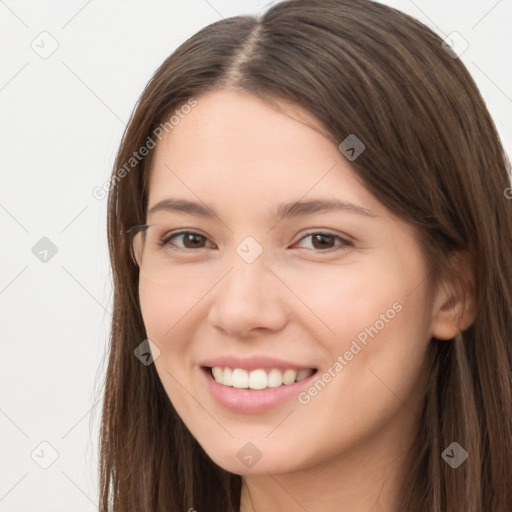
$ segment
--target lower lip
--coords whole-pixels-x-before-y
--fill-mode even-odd
[[[211,376],[209,368],[202,367],[200,372],[205,380],[207,386],[211,394],[219,404],[231,410],[244,413],[261,413],[272,409],[297,396],[301,389],[309,385],[317,372],[302,380],[289,385],[283,385],[273,388],[266,388],[261,390],[243,389],[226,386],[220,384]]]

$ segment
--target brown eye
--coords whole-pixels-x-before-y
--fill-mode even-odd
[[[347,247],[353,245],[351,241],[340,236],[330,233],[317,232],[313,233],[310,233],[304,236],[299,242],[299,243],[306,239],[310,238],[311,240],[312,249],[321,251],[326,252],[326,250],[332,250],[337,248],[343,249]],[[335,242],[339,241],[339,243]]]
[[[173,234],[162,239],[161,244],[162,246],[169,245],[174,245],[182,249],[196,249],[205,248],[206,237],[198,233],[190,231],[184,231],[177,233]],[[170,241],[177,238],[182,238],[182,246]]]
[[[332,235],[318,234],[314,234],[316,235],[312,235],[312,245],[317,249],[326,249],[334,247],[335,241],[335,237]]]

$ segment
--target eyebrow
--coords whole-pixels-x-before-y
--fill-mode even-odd
[[[292,202],[280,204],[273,213],[271,211],[271,218],[280,220],[286,218],[303,216],[328,211],[338,210],[350,212],[370,217],[375,217],[377,216],[367,209],[352,203],[335,199],[312,199],[314,200]],[[203,204],[183,199],[167,198],[155,204],[148,211],[148,215],[160,211],[179,212],[206,218],[212,218],[217,217],[215,211]]]

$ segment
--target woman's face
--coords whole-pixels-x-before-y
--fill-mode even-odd
[[[345,155],[330,141],[306,123],[321,128],[311,115],[290,103],[280,103],[286,114],[247,93],[224,90],[198,97],[196,107],[187,110],[155,149],[149,191],[148,223],[156,236],[167,235],[167,246],[146,245],[140,276],[140,302],[148,337],[159,350],[154,352],[156,369],[169,398],[182,420],[215,463],[227,470],[239,474],[286,473],[344,460],[364,451],[372,458],[403,451],[417,424],[426,380],[426,352],[435,320],[427,298],[427,271],[412,226],[394,216],[359,182]],[[197,207],[182,209],[151,208],[165,200],[193,202]],[[340,201],[341,207],[315,208],[326,201]],[[213,380],[208,367],[213,367],[220,382]],[[169,237],[184,230],[197,233]],[[201,208],[214,213],[204,216]]]

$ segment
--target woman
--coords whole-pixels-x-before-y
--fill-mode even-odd
[[[506,512],[511,509],[512,453],[511,371],[512,365],[512,219],[507,161],[492,121],[469,73],[442,40],[419,22],[394,9],[364,0],[294,0],[275,5],[260,18],[241,16],[214,23],[187,40],[159,68],[144,91],[128,125],[117,156],[109,193],[108,236],[114,278],[115,304],[101,433],[101,511],[202,511],[345,510]]]

